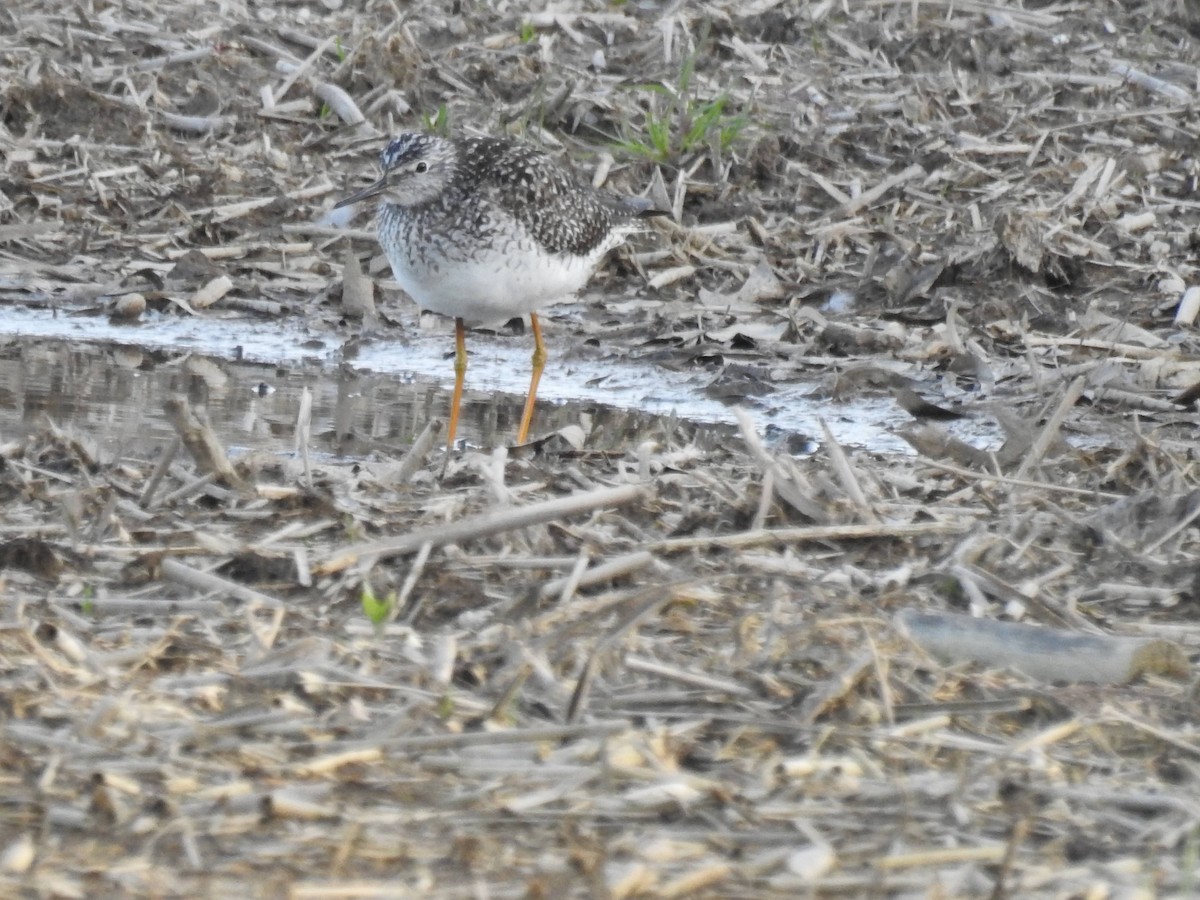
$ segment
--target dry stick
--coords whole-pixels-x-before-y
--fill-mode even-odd
[[[159,109],[158,115],[167,125],[177,130],[193,133],[202,134],[219,129],[223,130],[234,125],[235,119],[231,116],[190,116],[182,115]]]
[[[972,470],[941,461],[925,457],[920,457],[921,464],[930,466],[967,479],[991,482],[1016,487],[1031,487],[1050,492],[1114,500],[1126,499],[1126,495],[1089,489],[1057,485],[1029,480],[1019,480],[1013,477],[997,474]]]
[[[1189,822],[1195,822],[1200,806],[1186,795],[1176,795],[1157,790],[1144,790],[1114,791],[1083,786],[1071,787],[1046,784],[1042,790],[1048,797],[1080,801],[1091,806],[1101,806],[1143,812],[1159,813],[1165,811],[1185,813]],[[1129,721],[1129,725],[1138,726],[1142,724]],[[1194,754],[1195,748],[1187,748]]]
[[[215,247],[194,247],[189,250],[176,248],[164,249],[163,254],[166,259],[176,261],[188,253],[198,253],[209,260],[216,261],[228,259],[238,260],[246,258],[260,252],[288,255],[301,255],[314,251],[314,243],[310,240],[287,242],[256,240],[244,240],[237,242],[227,242]],[[365,238],[372,233],[368,231],[357,232],[346,228],[342,234],[357,236]],[[123,286],[121,282],[109,287],[105,294],[119,292]],[[328,229],[323,235],[330,237],[336,237],[338,229]],[[330,183],[326,185],[325,193],[334,190],[334,186]]]
[[[876,682],[885,720],[888,724],[894,726],[896,723],[894,694],[891,686],[893,682],[889,676],[889,664],[891,657],[881,653],[877,643],[870,633],[864,629],[864,638],[870,650],[873,659]]]
[[[234,286],[233,280],[226,275],[220,275],[208,281],[190,297],[189,304],[193,309],[200,310],[209,308],[230,292]]]
[[[163,577],[171,581],[205,592],[221,593],[249,603],[257,603],[274,608],[282,608],[285,604],[281,600],[211,573],[199,570],[169,557],[163,559],[160,565]]]
[[[1174,747],[1194,758],[1200,758],[1200,744],[1193,741],[1189,741],[1182,735],[1168,728],[1161,728],[1127,713],[1115,708],[1109,707],[1105,710],[1108,717],[1136,731],[1142,731],[1152,736],[1157,740]]]
[[[307,32],[287,26],[280,26],[274,29],[277,35],[287,42],[311,49],[322,46],[325,40]],[[339,57],[338,48],[330,48],[329,56],[331,61],[335,60]],[[292,62],[300,62],[297,58],[292,55],[288,54]]]
[[[956,665],[967,660],[991,667],[1010,666],[1032,678],[1044,681],[1090,682],[1108,684],[1125,683],[1146,672],[1182,679],[1190,678],[1190,665],[1181,646],[1161,639],[1087,634],[1064,629],[1037,626],[906,608],[894,617],[896,629],[932,655]]]
[[[1063,422],[1082,394],[1086,383],[1086,377],[1080,376],[1069,385],[1060,403],[1041,431],[1015,476],[1018,480],[1026,478],[1030,469],[1039,463],[1052,443],[1057,439]]]
[[[1097,389],[1097,399],[1121,404],[1132,409],[1155,413],[1178,414],[1181,410],[1180,405],[1171,400],[1166,400],[1147,396],[1141,393],[1108,386]]]
[[[534,670],[533,665],[526,661],[520,665],[515,675],[491,709],[485,716],[485,720],[499,720],[505,714],[505,710],[512,704]]]
[[[1179,86],[1154,77],[1143,71],[1135,68],[1127,62],[1112,61],[1110,65],[1110,72],[1150,92],[1162,94],[1173,100],[1186,104],[1190,103],[1193,95],[1187,90]]]
[[[311,463],[309,448],[311,436],[312,412],[313,399],[311,390],[306,385],[302,392],[297,417],[295,437],[295,449],[300,453],[303,465],[305,486],[311,490],[313,486]]]
[[[209,866],[200,851],[196,833],[196,826],[192,819],[185,817],[180,817],[176,820],[180,823],[178,827],[179,840],[192,872],[200,872],[208,870]]]
[[[308,562],[308,555],[306,547],[295,547],[292,552],[293,560],[296,570],[297,582],[303,587],[307,588],[312,586],[312,577],[310,568]]]
[[[750,697],[759,695],[758,691],[734,681],[698,673],[691,672],[653,660],[635,656],[627,655],[624,660],[625,667],[631,671],[657,676],[703,690],[720,692],[736,696]]]
[[[165,68],[169,66],[196,62],[206,59],[215,54],[216,48],[210,45],[152,58],[136,63],[128,68],[133,71],[147,72]],[[118,67],[104,67],[106,78],[115,77],[118,73]],[[93,70],[92,77],[97,79],[99,74]]]
[[[301,59],[287,49],[272,44],[260,38],[250,35],[239,35],[239,43],[257,50],[264,55],[298,64]],[[289,39],[287,34],[280,30],[280,36]],[[305,42],[296,42],[308,46]]]
[[[408,597],[412,592],[423,571],[433,547],[432,543],[428,542],[422,544],[398,593],[389,613],[389,621],[394,620],[400,609],[406,605]],[[423,606],[423,598],[419,598],[405,618],[405,623],[410,625],[415,621]]]
[[[615,579],[639,570],[654,562],[653,554],[647,551],[640,551],[618,557],[583,571],[577,579],[572,575],[554,579],[546,583],[540,590],[541,598],[546,599],[563,592],[568,583],[574,582],[572,591]]]
[[[873,652],[868,651],[857,654],[849,663],[812,691],[802,704],[798,715],[799,721],[805,725],[814,725],[818,718],[832,706],[844,699],[857,684],[874,668],[875,656]]]
[[[400,461],[396,469],[392,483],[398,484],[407,483],[421,466],[437,441],[443,426],[442,420],[434,418],[429,422]]]
[[[1062,28],[1062,17],[1052,12],[1026,10],[1006,7],[1003,14],[1012,22],[1028,29],[1037,29],[1047,38]],[[982,16],[995,14],[996,6],[989,0],[980,3],[973,0],[956,0],[954,7],[958,10],[967,10],[973,15]]]
[[[367,120],[348,93],[338,86],[328,82],[318,81],[313,84],[314,94],[321,100],[343,121],[347,124],[353,126],[361,124]]]
[[[336,38],[331,36],[320,43],[298,66],[279,60],[276,64],[277,70],[286,72],[287,76],[281,84],[272,91],[272,98],[277,104],[298,79],[307,73],[324,52],[335,44]]]
[[[257,298],[241,297],[231,297],[226,300],[224,305],[226,309],[250,312],[265,316],[276,317],[283,315],[286,310],[290,308],[279,302]]]
[[[605,737],[627,730],[631,724],[625,720],[609,720],[581,724],[551,725],[530,728],[483,732],[471,732],[390,739],[386,739],[375,744],[386,752],[431,750],[449,748],[464,748],[517,743],[535,743],[576,739]]]
[[[208,218],[217,223],[221,223],[249,215],[267,205],[279,202],[279,195],[273,194],[246,200],[189,210],[184,213],[189,219]],[[282,196],[288,200],[298,201],[307,200],[327,194],[335,190],[334,185],[330,182],[323,180],[298,189],[284,192]],[[165,246],[175,237],[175,233],[169,233],[156,237],[150,246]],[[181,234],[187,230],[182,226],[176,230]]]
[[[654,614],[674,596],[670,585],[657,585],[640,593],[651,594],[650,598],[642,603],[629,617],[601,639],[592,650],[585,662],[568,706],[566,717],[567,723],[574,723],[581,713],[588,696],[596,667],[602,653],[649,617]]]
[[[916,450],[922,459],[931,459],[941,456],[950,457],[966,466],[975,466],[981,469],[988,469],[994,460],[992,452],[980,450],[960,440],[942,429],[929,424],[913,424],[900,429],[898,434]]]
[[[1148,347],[1108,340],[1085,338],[1073,338],[1036,335],[1026,335],[1022,340],[1027,347],[1047,346],[1064,348],[1071,347],[1085,349],[1101,350],[1111,355],[1128,357],[1132,359],[1153,360],[1158,359],[1168,352],[1174,355],[1176,351],[1168,351],[1161,347]]]
[[[260,626],[250,614],[250,610],[246,609],[247,630],[255,637],[263,651],[270,651],[274,646],[280,633],[285,612],[285,608],[281,605],[273,609],[269,623],[265,626]]]
[[[948,571],[956,580],[971,608],[980,609],[988,609],[989,601],[981,583],[982,579],[977,577],[978,571],[961,564],[956,564],[949,567]],[[1000,597],[1006,600],[1010,599],[1010,595],[993,591]]]
[[[774,470],[768,469],[763,475],[759,502],[754,516],[751,523],[751,530],[757,530],[765,528],[774,495]]]
[[[224,615],[227,610],[224,604],[217,600],[168,600],[157,598],[144,600],[138,599],[97,597],[89,603],[98,614],[128,613],[141,616],[173,616],[184,614],[199,616],[211,616]]]
[[[772,543],[787,544],[820,541],[853,540],[884,538],[908,540],[917,537],[960,533],[970,529],[974,523],[959,521],[944,522],[857,524],[784,528],[742,532],[730,535],[715,535],[667,539],[649,545],[651,551],[670,552],[710,547],[737,548]]]
[[[774,491],[781,499],[801,514],[817,522],[826,522],[828,517],[819,503],[805,494],[797,470],[790,460],[779,460],[772,456],[762,444],[750,416],[744,409],[736,408],[734,412],[738,420],[739,429],[747,450],[764,475],[771,473]]]
[[[164,409],[171,423],[202,471],[212,473],[228,486],[241,490],[248,489],[248,485],[234,469],[211,426],[200,415],[193,411],[185,398],[177,396],[168,399],[164,404]]]
[[[483,554],[471,557],[471,563],[475,568],[489,566],[513,570],[525,570],[530,569],[562,571],[572,569],[577,561],[578,556],[496,556]],[[4,528],[0,526],[0,533]]]
[[[986,862],[997,863],[1003,861],[1006,851],[1006,845],[1002,844],[949,848],[936,848],[891,854],[877,858],[873,863],[877,869],[888,871],[899,869],[918,868],[926,869],[935,866],[945,866],[970,862]]]
[[[169,506],[176,502],[204,492],[216,481],[216,475],[210,472],[185,484],[176,490],[164,496],[161,503]]]
[[[960,302],[957,298],[950,301],[946,314],[943,336],[950,351],[956,355],[962,355],[966,352],[964,343],[958,329],[958,307]]]
[[[385,540],[354,545],[341,551],[316,567],[313,571],[319,575],[333,574],[344,570],[365,556],[386,558],[414,551],[427,542],[436,547],[539,524],[601,508],[619,506],[648,496],[650,492],[645,485],[627,485],[614,488],[605,488],[516,509],[507,509],[487,513],[453,523],[425,528]]]
[[[869,522],[879,522],[878,518],[868,502],[849,461],[840,445],[828,427],[823,417],[818,417],[830,461],[836,475],[852,501],[858,508],[864,519]]]
[[[1188,527],[1200,517],[1200,506],[1191,513],[1180,520],[1158,539],[1143,548],[1143,552],[1147,555],[1151,554],[1172,538]]]
[[[926,175],[925,170],[919,165],[913,164],[901,172],[883,181],[837,208],[822,218],[829,219],[838,219],[853,215],[862,209],[869,206],[894,188],[908,181]]]
[[[564,578],[555,579],[559,595],[558,602],[565,605],[578,588],[591,557],[585,547],[578,555],[570,573]],[[541,594],[543,598],[550,596],[543,587]]]
[[[345,255],[342,276],[341,306],[344,315],[359,318],[363,321],[364,329],[370,324],[377,323],[378,317],[374,301],[374,283],[363,271],[351,241],[347,240],[343,243]]]
[[[99,542],[108,526],[111,522],[120,497],[114,492],[108,498],[102,511],[92,522],[84,539],[88,544],[94,544]]]
[[[505,484],[506,468],[506,462],[508,458],[508,449],[502,445],[493,449],[489,457],[487,466],[480,469],[480,474],[485,481],[494,500],[499,504],[506,504],[512,501],[512,493]],[[445,478],[446,465],[444,460],[441,478]],[[449,460],[449,453],[445,459]]]
[[[653,454],[656,447],[655,443],[651,441],[644,441],[637,447],[638,475],[639,480],[646,482],[650,481],[652,471],[651,466],[653,459]]]
[[[138,500],[138,504],[144,508],[148,506],[153,495],[171,463],[177,454],[182,445],[182,440],[177,435],[167,446],[151,474]]]

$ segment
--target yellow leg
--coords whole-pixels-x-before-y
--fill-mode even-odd
[[[546,360],[546,353],[542,338],[539,321],[536,313],[531,313],[530,317],[535,343],[535,347],[532,357],[532,370],[530,386],[523,412],[517,440],[517,444],[525,444],[532,421],[535,406],[537,389]]]
[[[456,317],[455,324],[456,346],[455,367],[455,384],[451,402],[450,417],[447,435],[447,450],[453,450],[459,416],[467,365],[467,359],[465,341],[465,327],[463,319]]]

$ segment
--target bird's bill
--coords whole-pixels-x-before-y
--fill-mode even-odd
[[[340,208],[379,196],[388,187],[386,178],[380,178],[379,180],[367,187],[339,201],[334,205],[334,209]]]

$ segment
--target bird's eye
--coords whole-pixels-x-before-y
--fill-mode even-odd
[[[424,161],[419,161],[414,168],[415,173],[422,174],[428,171],[428,163]]]

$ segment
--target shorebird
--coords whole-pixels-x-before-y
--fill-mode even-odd
[[[373,184],[337,203],[335,208],[378,197],[377,235],[398,283],[421,308],[454,318],[456,339],[455,376],[447,438],[448,449],[453,449],[467,365],[465,334],[467,326],[486,325],[529,314],[534,341],[531,378],[516,443],[525,443],[533,417],[537,389],[547,357],[536,310],[553,302],[568,299],[585,284],[604,255],[638,227],[638,219],[663,214],[644,199],[603,193],[579,182],[570,171],[537,148],[506,138],[447,138],[421,133],[402,133],[392,140],[380,154],[381,177]]]

